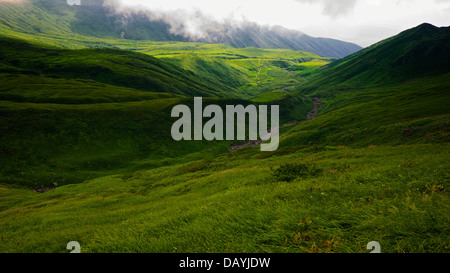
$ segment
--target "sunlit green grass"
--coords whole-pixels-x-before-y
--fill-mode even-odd
[[[271,154],[262,154],[256,151],[250,151],[227,155],[204,161],[171,166],[126,176],[116,175],[95,179],[81,184],[64,186],[41,195],[15,186],[1,185],[2,208],[0,214],[0,229],[2,236],[1,252],[65,252],[66,243],[74,240],[81,243],[82,252],[325,252],[366,252],[365,247],[369,241],[380,241],[383,252],[449,252],[449,214],[444,212],[449,210],[448,179],[448,145],[408,145],[395,147],[381,146],[358,149],[339,147],[322,148],[300,147]],[[285,163],[302,163],[314,165],[322,171],[317,175],[305,178],[300,177],[290,182],[278,181],[273,175],[272,169]]]

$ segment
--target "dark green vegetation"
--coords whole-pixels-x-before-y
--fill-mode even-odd
[[[368,241],[380,241],[383,252],[449,252],[450,243],[449,187],[450,151],[448,142],[449,124],[450,69],[447,63],[449,29],[422,25],[336,62],[307,52],[250,48],[240,49],[220,44],[119,40],[67,34],[76,32],[63,24],[53,24],[56,17],[48,15],[36,33],[23,29],[13,15],[7,18],[12,30],[2,29],[0,43],[0,252],[65,252],[68,241],[79,241],[83,252],[364,252]],[[191,105],[193,95],[205,96],[204,102],[222,105],[256,103],[281,105],[281,148],[275,152],[261,153],[258,147],[228,153],[230,142],[174,142],[170,135],[172,107],[181,103]],[[307,112],[316,107],[319,113],[314,119],[306,120]]]
[[[192,74],[174,65],[146,55],[133,52],[115,49],[95,49],[67,50],[46,48],[3,37],[0,41],[1,56],[4,72],[19,72],[55,78],[78,79],[90,80],[107,84],[132,88],[145,91],[172,93],[193,96],[220,96],[227,95],[232,98],[234,94],[226,94],[223,90],[231,89],[230,85],[239,85],[243,80],[238,71],[219,66],[217,62],[212,64],[206,75],[210,73],[209,77],[214,76],[218,79],[214,84],[207,84],[209,78],[204,79],[201,75],[195,78]]]
[[[178,143],[172,140],[170,133],[171,126],[175,119],[170,118],[170,111],[177,103],[192,104],[185,96],[221,97],[210,101],[220,105],[250,103],[239,98],[251,98],[267,89],[273,92],[254,98],[257,103],[276,103],[281,105],[282,122],[303,118],[310,107],[311,101],[299,94],[289,94],[281,88],[303,82],[285,71],[286,67],[304,65],[319,66],[330,61],[309,53],[284,50],[234,49],[220,45],[173,43],[158,47],[152,46],[153,51],[141,53],[117,49],[89,49],[69,50],[8,38],[0,38],[0,73],[2,80],[0,91],[2,120],[0,120],[2,161],[1,181],[36,187],[50,187],[55,181],[59,185],[82,182],[86,179],[118,172],[132,172],[139,169],[151,168],[174,162],[182,162],[215,155],[228,149],[229,143]],[[198,48],[195,54],[186,54],[191,47]],[[167,52],[172,52],[176,56],[166,57]],[[222,56],[238,56],[224,60]],[[155,58],[149,54],[160,56]]]
[[[303,87],[305,91],[307,86],[312,89],[329,89],[334,85],[339,85],[349,87],[361,88],[373,86],[390,86],[394,84],[400,84],[409,81],[414,81],[427,76],[441,75],[441,74],[450,72],[450,27],[438,28],[429,24],[423,24],[415,28],[405,31],[394,37],[380,42],[359,52],[330,64],[327,69],[323,69],[312,78],[310,83]]]
[[[450,28],[437,28],[428,24],[423,24],[348,57],[321,68],[309,80],[299,87],[297,91],[309,96],[322,98],[321,116],[316,119],[298,126],[285,136],[286,142],[294,145],[311,143],[320,144],[342,144],[357,147],[373,144],[386,144],[393,145],[411,143],[435,143],[446,142],[448,137],[450,66],[448,62],[450,38]]]
[[[290,182],[296,179],[300,179],[301,178],[303,179],[309,176],[313,176],[319,174],[320,170],[313,166],[305,164],[288,163],[280,166],[277,168],[273,170],[273,175],[276,180],[281,181]]]

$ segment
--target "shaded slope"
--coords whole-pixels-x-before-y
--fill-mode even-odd
[[[178,67],[168,62],[144,54],[115,49],[99,49],[65,50],[53,48],[48,48],[18,40],[6,38],[0,38],[0,61],[7,71],[12,67],[32,73],[56,77],[61,77],[73,79],[90,79],[100,82],[147,91],[172,93],[190,96],[238,96],[231,87],[222,89],[216,85],[203,84],[202,77]]]
[[[222,144],[203,142],[188,143],[175,141],[171,138],[170,129],[175,119],[171,119],[170,110],[177,104],[190,101],[186,96],[196,95],[213,96],[233,96],[203,83],[201,77],[167,62],[141,53],[112,49],[61,50],[7,38],[0,38],[0,159],[3,164],[0,168],[0,183],[19,183],[28,187],[36,185],[51,186],[53,182],[61,185],[80,182],[86,179],[114,173],[154,167],[199,157],[204,158],[220,152],[220,147],[226,150],[227,143]],[[213,147],[215,152],[201,153]],[[226,99],[218,103],[227,103]]]
[[[328,65],[316,73],[304,87],[317,88],[321,88],[328,87],[332,85],[341,85],[346,84],[360,87],[369,86],[397,84],[420,77],[435,75],[441,73],[450,72],[450,31],[450,27],[438,28],[429,24],[423,24],[419,26],[405,31],[396,36],[383,41],[361,51]]]
[[[315,119],[298,124],[282,137],[281,147],[313,144],[320,145],[346,145],[352,147],[364,147],[370,145],[395,145],[417,143],[444,143],[449,142],[450,126],[450,110],[448,106],[450,101],[450,73],[427,77],[410,83],[385,87],[377,87],[336,91],[337,87],[329,90],[325,90],[315,93],[321,97],[324,107],[319,110],[319,114]]]
[[[355,54],[323,67],[309,77],[309,81],[300,86],[296,91],[321,99],[323,105],[316,119],[297,125],[292,131],[284,136],[284,145],[312,144],[340,144],[359,147],[373,144],[378,145],[394,145],[410,143],[435,143],[448,142],[450,118],[450,110],[448,106],[450,102],[450,62],[450,28],[438,28],[425,23]]]

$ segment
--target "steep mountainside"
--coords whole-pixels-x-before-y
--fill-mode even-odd
[[[229,27],[223,26],[218,28],[224,30],[213,32],[209,32],[206,38],[200,40],[207,42],[217,42],[229,44],[235,47],[242,48],[248,47],[267,48],[281,48],[306,51],[314,53],[324,57],[328,57],[341,58],[358,51],[363,48],[355,44],[327,38],[315,38],[298,31],[287,29],[281,26],[261,26],[254,23],[247,23],[237,27]]]
[[[429,24],[423,24],[414,28],[405,31],[396,36],[389,38],[361,51],[339,60],[320,69],[310,80],[304,87],[321,88],[327,88],[332,85],[341,84],[345,84],[365,87],[365,86],[388,85],[395,84],[425,76],[428,76],[450,72],[450,31],[450,27],[445,27],[439,28]]]
[[[70,35],[71,33],[80,35],[107,38],[122,38],[134,40],[169,41],[190,41],[214,43],[225,43],[235,47],[244,48],[248,47],[271,48],[279,48],[308,51],[324,57],[341,58],[360,50],[360,46],[354,44],[332,39],[320,38],[314,38],[300,32],[286,29],[281,27],[273,27],[261,26],[254,23],[246,23],[240,26],[230,25],[214,22],[205,25],[202,30],[203,34],[199,37],[173,31],[173,26],[166,22],[170,19],[170,15],[165,19],[150,12],[138,11],[117,12],[109,6],[103,6],[103,0],[84,0],[81,5],[68,6],[66,0],[28,0],[19,4],[13,4],[0,2],[0,32],[11,35],[19,33],[42,35]]]
[[[309,80],[296,88],[297,92],[320,99],[319,115],[316,119],[300,124],[285,136],[285,144],[294,145],[311,143],[322,144],[339,144],[355,146],[415,143],[439,143],[448,141],[450,109],[450,62],[450,27],[438,28],[428,24],[422,24],[345,58],[320,68],[310,76]]]

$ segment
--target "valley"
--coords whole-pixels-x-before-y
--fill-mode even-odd
[[[161,22],[138,27],[123,37],[114,36],[119,28],[84,23],[94,19],[91,14],[37,0],[30,6],[21,7],[7,3],[0,3],[0,226],[1,253],[67,253],[66,244],[72,241],[80,242],[83,253],[366,253],[367,242],[378,241],[386,253],[448,253],[450,246],[450,173],[449,121],[450,117],[450,28],[422,24],[374,45],[341,57],[326,57],[306,51],[289,48],[239,47],[231,44],[190,41],[167,35]],[[203,105],[258,105],[280,106],[279,150],[261,153],[261,141],[174,141],[170,128],[177,119],[170,116],[175,105],[187,105],[194,113],[194,97],[203,97]],[[265,44],[276,35],[272,33],[260,42]],[[147,39],[133,39],[131,35],[141,35]],[[233,36],[236,44],[243,36]],[[77,21],[83,13],[86,21]],[[24,20],[23,9],[29,16]]]

